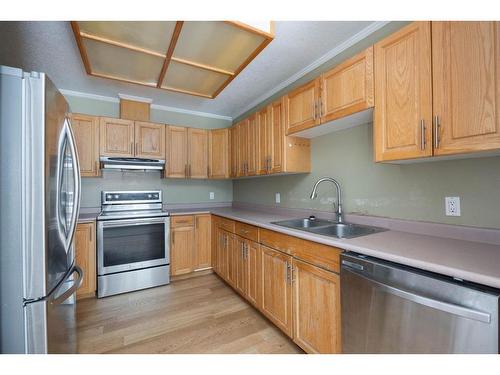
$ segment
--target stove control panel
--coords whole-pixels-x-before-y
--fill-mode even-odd
[[[129,204],[152,203],[162,203],[162,196],[161,191],[102,191],[101,196],[101,202],[103,205],[108,204]]]

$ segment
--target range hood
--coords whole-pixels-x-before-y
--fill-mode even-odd
[[[160,171],[164,169],[165,164],[165,160],[155,159],[132,158],[126,157],[101,157],[100,160],[103,169],[136,170],[153,170]]]

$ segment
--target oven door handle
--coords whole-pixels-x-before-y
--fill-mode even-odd
[[[161,217],[163,218],[153,219],[154,218],[143,219],[119,220],[101,221],[103,228],[118,227],[122,227],[137,226],[155,224],[163,224],[168,223],[169,219],[168,217]]]

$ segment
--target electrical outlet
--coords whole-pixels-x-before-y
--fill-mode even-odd
[[[277,204],[281,202],[280,195],[280,193],[275,193],[275,203],[277,203]]]
[[[209,194],[209,198],[210,200],[214,200],[215,198],[215,193],[214,192],[210,192]]]
[[[461,216],[460,203],[460,197],[445,197],[445,212],[446,216]]]

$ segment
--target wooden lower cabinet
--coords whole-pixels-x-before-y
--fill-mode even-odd
[[[96,244],[95,239],[96,231],[94,222],[90,222],[88,223],[82,223],[77,225],[75,236],[75,253],[76,263],[83,270],[84,276],[81,287],[76,291],[77,298],[94,297],[96,290]]]
[[[217,239],[214,243],[213,254],[215,272],[237,291],[243,297],[260,311],[307,353],[341,353],[340,294],[339,260],[340,249],[320,244],[223,218],[211,216]]]
[[[195,247],[194,270],[200,270],[209,268],[212,266],[211,255],[211,214],[204,214],[202,215],[196,215],[194,219],[195,225]]]
[[[261,307],[262,311],[274,324],[292,338],[292,288],[290,276],[290,269],[292,265],[292,257],[283,253],[272,249],[265,246],[261,246],[261,258],[260,267],[262,275],[261,284],[262,282],[262,294]]]
[[[208,269],[212,267],[211,244],[211,225],[210,214],[204,215],[185,215],[172,217],[171,222],[170,267],[171,276],[177,276],[191,273],[197,271]]]
[[[341,348],[340,293],[340,279],[339,275],[301,261],[293,259],[293,316],[294,325],[293,340],[308,353],[339,353]]]

